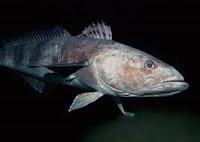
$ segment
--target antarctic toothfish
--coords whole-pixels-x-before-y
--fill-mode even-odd
[[[50,92],[55,85],[70,85],[88,90],[88,92],[82,93],[76,96],[68,111],[72,111],[83,107],[95,101],[105,95],[112,95],[121,112],[125,115],[133,116],[133,113],[127,112],[124,110],[119,97],[156,97],[173,95],[187,89],[189,85],[185,82],[183,77],[175,68],[148,54],[132,47],[112,40],[112,33],[110,27],[103,23],[89,25],[79,36],[72,36],[64,29],[60,27],[57,27],[51,30],[47,30],[39,32],[31,32],[19,37],[12,39],[1,48],[0,65],[16,72],[23,77],[25,81],[42,94],[46,94]]]

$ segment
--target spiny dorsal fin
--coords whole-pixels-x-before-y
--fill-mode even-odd
[[[96,24],[93,23],[86,28],[85,29],[85,30],[81,32],[83,33],[78,36],[84,36],[93,38],[102,39],[112,40],[112,32],[110,26],[109,26],[102,22],[101,25],[99,22]]]
[[[24,44],[30,43],[33,42],[40,41],[53,38],[65,36],[70,36],[70,34],[64,29],[59,26],[58,27],[54,27],[56,28],[40,31],[36,31],[24,33],[22,36],[19,36],[15,38],[11,39],[6,42],[4,42],[4,47],[9,46],[18,46]]]

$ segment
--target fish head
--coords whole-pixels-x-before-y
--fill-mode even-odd
[[[133,62],[137,65],[134,66],[131,62],[125,64],[125,68],[121,69],[123,70],[127,70],[126,69],[130,70],[131,68],[128,67],[132,67],[132,69],[130,72],[131,75],[135,76],[134,81],[132,81],[132,82],[136,88],[136,94],[137,94],[142,97],[150,97],[167,96],[171,95],[176,94],[185,90],[190,86],[184,80],[184,78],[180,72],[170,65],[152,56],[147,54],[142,54],[144,55],[137,56],[133,58]]]
[[[138,97],[152,97],[167,96],[175,94],[185,90],[190,86],[184,81],[184,77],[173,67],[156,58],[155,57],[134,48],[126,48],[128,49],[122,52],[120,51],[112,51],[101,59],[100,64],[99,73],[100,79],[106,87],[113,91],[115,95],[116,94],[122,97],[129,97],[133,96]]]

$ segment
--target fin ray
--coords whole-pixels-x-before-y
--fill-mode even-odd
[[[72,104],[68,110],[69,112],[74,110],[77,109],[81,108],[88,105],[89,104],[95,101],[104,95],[103,93],[99,92],[85,92],[87,93],[83,93],[76,96]]]
[[[70,36],[70,34],[64,29],[59,26],[56,27],[52,29],[40,31],[37,31],[27,32],[22,35],[3,42],[3,46],[5,47],[10,46],[18,46],[23,44],[27,44],[33,42],[40,41],[53,38],[65,36]]]
[[[22,75],[24,76],[22,76],[25,81],[30,84],[31,88],[32,87],[41,94],[46,95],[48,95],[50,92],[55,86],[42,81],[38,80],[34,78],[32,78],[28,76]]]
[[[99,22],[96,24],[93,23],[86,28],[85,29],[80,35],[77,36],[81,36],[90,37],[92,38],[103,39],[112,40],[112,32],[110,26],[108,26],[104,23],[102,21],[101,25]]]

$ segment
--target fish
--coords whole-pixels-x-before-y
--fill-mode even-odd
[[[87,27],[78,35],[73,36],[66,30],[60,26],[51,29],[39,31],[28,32],[20,36],[11,39],[4,43],[0,49],[0,66],[12,71],[20,76],[36,90],[42,94],[45,95],[49,94],[57,85],[78,87],[84,90],[83,93],[77,94],[68,110],[70,112],[84,107],[94,102],[105,95],[110,95],[117,105],[122,115],[134,117],[134,113],[125,111],[120,99],[123,97],[157,97],[170,96],[179,93],[188,89],[189,85],[184,79],[180,72],[170,65],[147,53],[125,44],[116,41],[112,39],[112,34],[111,27],[103,22],[96,24],[93,23]]]

